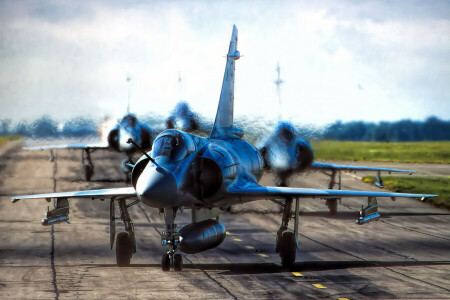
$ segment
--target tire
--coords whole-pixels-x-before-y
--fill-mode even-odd
[[[170,271],[170,259],[169,254],[165,253],[162,256],[161,264],[163,272],[164,271]]]
[[[85,166],[84,167],[85,177],[86,181],[90,182],[93,175],[94,171],[93,173],[93,168],[91,166],[87,165]]]
[[[182,256],[179,254],[175,254],[174,257],[174,271],[182,271],[182,264],[183,264],[182,260]]]
[[[128,233],[129,232],[121,232],[117,235],[116,242],[116,261],[118,266],[121,267],[126,267],[130,265],[130,263],[132,255],[132,246],[130,237]]]
[[[281,262],[283,267],[290,267],[295,263],[295,259],[296,255],[297,245],[294,233],[290,231],[287,231],[282,234],[279,246],[279,254],[281,258]]]
[[[333,215],[337,214],[338,204],[338,199],[328,199],[327,201],[327,205],[329,209],[330,214]]]

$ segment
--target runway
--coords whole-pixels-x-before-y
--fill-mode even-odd
[[[32,200],[11,204],[10,196],[23,194],[125,186],[120,164],[123,158],[120,154],[105,152],[93,152],[95,174],[91,183],[83,181],[80,151],[57,150],[56,163],[48,161],[48,151],[22,151],[19,143],[5,146],[0,154],[0,299],[79,299],[152,298],[253,299],[276,298],[318,298],[341,299],[380,298],[450,298],[450,212],[410,199],[379,199],[382,220],[361,226],[354,224],[364,199],[345,199],[339,207],[338,215],[331,217],[323,200],[301,200],[299,248],[295,266],[290,269],[281,268],[279,256],[275,251],[275,235],[281,220],[281,215],[277,206],[269,201],[259,201],[234,207],[231,212],[223,212],[219,218],[229,232],[224,242],[217,248],[195,255],[183,255],[184,267],[182,272],[163,272],[159,264],[164,248],[160,246],[160,232],[163,227],[163,218],[157,211],[139,204],[130,208],[137,235],[137,251],[129,268],[118,268],[115,264],[115,252],[109,248],[109,201],[71,200],[71,224],[58,224],[52,228],[39,225],[47,208],[45,200]],[[293,186],[326,188],[329,180],[323,173],[311,173],[294,178]],[[366,190],[378,190],[349,175],[343,175],[343,189]],[[190,221],[190,209],[177,214],[177,223],[181,225]],[[437,165],[443,176],[449,176],[449,165]],[[273,184],[271,175],[266,175],[261,183],[267,185]],[[379,166],[390,166],[387,162]]]

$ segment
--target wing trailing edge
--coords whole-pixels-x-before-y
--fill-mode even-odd
[[[372,167],[358,166],[340,165],[325,163],[323,163],[313,162],[310,168],[314,170],[327,170],[348,171],[370,171],[391,172],[396,172],[407,173],[411,174],[415,172],[414,170],[404,170],[398,169],[384,168]]]

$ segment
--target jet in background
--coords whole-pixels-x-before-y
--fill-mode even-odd
[[[137,161],[132,171],[132,187],[54,193],[13,197],[13,203],[23,199],[56,199],[56,207],[48,212],[41,224],[50,225],[68,221],[69,217],[69,207],[68,198],[93,199],[110,199],[110,247],[116,242],[116,261],[119,266],[129,266],[132,255],[136,252],[136,242],[134,228],[128,208],[140,202],[149,207],[157,208],[164,213],[165,229],[161,235],[161,244],[170,249],[162,255],[162,269],[168,272],[172,266],[175,271],[182,270],[182,255],[175,253],[179,250],[188,254],[193,254],[217,247],[222,243],[226,236],[225,226],[217,220],[220,212],[219,208],[264,199],[270,200],[280,205],[283,209],[281,224],[276,237],[276,251],[279,253],[283,267],[294,264],[298,242],[299,203],[301,198],[317,198],[368,197],[368,206],[362,210],[357,224],[364,224],[380,218],[376,197],[431,197],[435,195],[410,194],[383,192],[278,187],[262,186],[258,184],[264,172],[263,158],[256,147],[242,139],[243,132],[233,126],[235,62],[241,57],[237,49],[238,33],[234,25],[227,56],[225,72],[216,117],[210,136],[206,138],[172,129],[161,132],[155,139],[151,153],[146,153]],[[178,228],[175,222],[177,211],[182,208],[191,209],[193,222]],[[124,231],[115,236],[115,205],[116,201],[120,209],[120,215],[125,227]],[[289,221],[294,218],[294,230],[288,228]],[[293,218],[292,207],[295,198],[295,213]],[[128,140],[137,148],[140,148],[132,139]]]
[[[273,133],[259,148],[262,157],[264,162],[264,170],[274,173],[276,180],[276,184],[281,187],[287,187],[292,176],[300,173],[310,171],[321,171],[330,176],[330,181],[327,189],[333,189],[337,183],[339,191],[341,188],[341,172],[372,171],[377,172],[377,182],[375,183],[379,188],[383,188],[383,181],[381,177],[381,172],[398,172],[412,174],[414,170],[405,170],[385,168],[358,166],[340,165],[325,163],[314,162],[314,157],[313,150],[309,143],[297,133],[293,125],[288,122],[280,122],[277,126]],[[331,214],[335,214],[337,211],[338,202],[341,198],[331,199],[325,200]]]
[[[85,177],[89,182],[94,174],[94,165],[91,158],[91,152],[98,150],[105,150],[125,153],[124,154],[128,157],[122,161],[122,169],[126,175],[130,174],[132,167],[129,166],[133,164],[133,154],[137,151],[135,147],[127,143],[127,140],[131,138],[140,147],[147,150],[150,150],[152,145],[152,136],[151,129],[145,124],[139,121],[135,115],[128,112],[114,127],[109,131],[105,142],[90,144],[75,144],[55,145],[43,146],[25,147],[26,150],[50,150],[52,151],[58,149],[78,149],[82,150],[82,161]]]
[[[292,176],[302,172],[314,170],[321,171],[330,176],[330,181],[327,189],[333,189],[337,183],[339,191],[341,188],[341,171],[351,172],[362,171],[373,171],[377,172],[377,179],[376,186],[383,189],[383,182],[381,176],[381,172],[400,172],[412,174],[415,171],[384,168],[357,166],[338,165],[325,163],[314,162],[314,158],[313,149],[307,141],[297,133],[294,127],[290,122],[280,121],[271,135],[258,147],[264,162],[264,169],[275,174],[277,186],[283,187],[287,187]],[[277,90],[280,110],[282,106],[280,85],[284,82],[280,76],[280,67],[278,63],[276,71],[278,76],[275,82]],[[336,214],[339,198],[335,199],[327,199],[326,203],[331,214]],[[281,110],[278,118],[281,120]],[[336,183],[336,176],[338,176],[338,180]]]
[[[191,110],[189,104],[184,101],[179,101],[165,122],[166,126],[166,129],[177,129],[186,132],[192,132],[196,131],[200,129],[200,124],[198,115]]]

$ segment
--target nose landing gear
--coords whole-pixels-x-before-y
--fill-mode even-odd
[[[168,252],[163,254],[161,262],[163,272],[164,271],[169,271],[172,266],[175,271],[182,271],[182,256],[179,254],[175,254],[177,250],[177,246],[180,240],[180,238],[176,231],[177,226],[174,221],[176,214],[177,208],[170,209],[165,209],[165,217],[166,229],[161,235],[161,244],[164,246],[169,246],[170,248]]]

